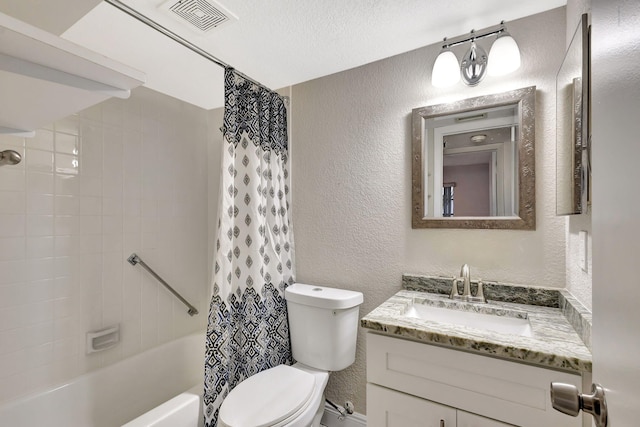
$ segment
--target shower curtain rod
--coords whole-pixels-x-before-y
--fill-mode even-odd
[[[223,68],[233,68],[239,75],[257,85],[270,91],[276,93],[273,90],[244,74],[240,72],[230,65],[224,62],[175,33],[154,21],[127,5],[118,0],[103,0],[107,3],[115,7],[128,15],[152,28],[194,52]],[[280,96],[288,102],[288,97],[277,94]]]

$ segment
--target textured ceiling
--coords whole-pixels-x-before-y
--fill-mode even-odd
[[[437,42],[445,36],[452,37],[496,24],[503,20],[509,21],[564,5],[567,0],[447,0],[314,0],[273,0],[267,1],[221,0],[221,4],[240,19],[201,36],[171,17],[159,7],[165,0],[123,0],[128,5],[251,77],[274,89],[291,85],[355,67]],[[222,69],[130,17],[103,1],[63,33],[63,37],[146,72],[148,80],[146,86],[207,109],[221,106],[223,101]],[[40,4],[39,0],[21,0],[21,4]],[[55,0],[61,7],[76,0]],[[0,6],[15,1],[1,0]]]

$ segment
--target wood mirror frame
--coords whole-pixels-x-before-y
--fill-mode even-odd
[[[536,219],[535,214],[535,101],[536,87],[532,86],[507,92],[471,98],[450,103],[415,108],[412,112],[412,228],[442,228],[535,230]],[[422,150],[425,146],[425,124],[427,120],[451,115],[498,107],[517,104],[518,109],[517,141],[518,165],[518,212],[517,216],[485,217],[429,217],[425,215],[425,196],[426,192],[424,155]]]

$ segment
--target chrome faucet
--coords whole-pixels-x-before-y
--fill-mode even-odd
[[[478,280],[478,287],[475,297],[471,293],[471,286],[470,270],[468,264],[464,264],[461,268],[460,277],[454,278],[453,279],[452,289],[450,295],[450,299],[458,299],[471,302],[480,302],[485,303],[487,302],[483,292],[483,284],[481,279]],[[458,291],[458,283],[462,280],[463,284],[463,292],[461,296]]]
[[[466,297],[471,296],[470,285],[470,270],[468,264],[464,264],[461,268],[461,271],[460,276],[462,277],[463,281],[463,296]]]

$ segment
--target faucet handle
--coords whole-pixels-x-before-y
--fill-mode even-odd
[[[460,280],[460,279],[455,277],[453,278],[452,279],[452,287],[450,295],[451,300],[452,299],[456,297],[459,297],[460,295],[458,291],[458,283]]]
[[[475,298],[480,301],[486,303],[487,301],[483,291],[483,284],[482,279],[478,279],[478,283],[477,292]]]

